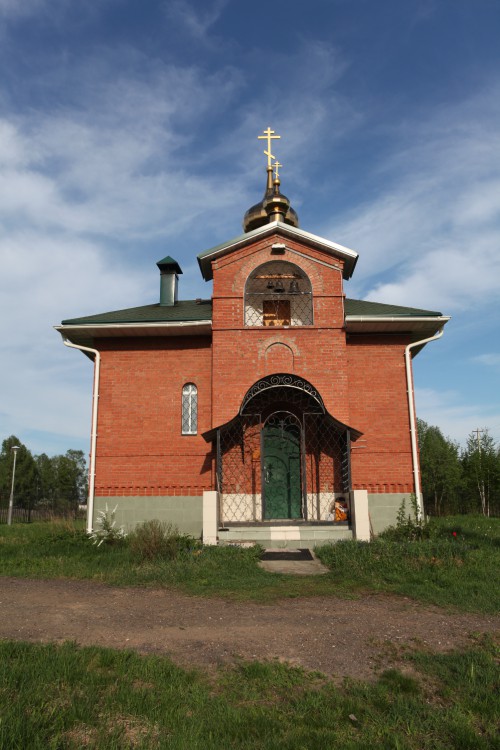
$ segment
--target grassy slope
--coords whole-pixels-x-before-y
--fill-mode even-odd
[[[276,663],[244,663],[209,676],[180,669],[165,658],[94,648],[80,648],[70,643],[59,646],[0,642],[0,747],[15,750],[58,748],[128,748],[209,750],[224,747],[298,750],[303,748],[384,749],[442,750],[446,748],[484,750],[500,747],[495,731],[499,706],[494,693],[496,673],[493,646],[486,640],[465,653],[438,656],[423,652],[405,656],[412,676],[393,669],[383,672],[375,684],[347,681],[339,688],[321,676]]]
[[[90,543],[82,530],[67,524],[40,523],[28,525],[0,526],[0,575],[51,578],[86,578],[117,585],[177,586],[188,593],[264,601],[284,597],[323,595],[351,596],[363,590],[394,592],[434,604],[472,611],[497,613],[500,609],[500,586],[498,578],[500,567],[500,519],[487,519],[480,517],[447,518],[435,523],[432,538],[423,542],[391,542],[380,540],[370,544],[344,542],[318,550],[319,557],[331,568],[331,574],[314,577],[295,577],[266,573],[257,566],[257,555],[255,550],[231,548],[208,548],[187,553],[172,561],[157,561],[139,564],[133,559],[128,545],[97,548]]]

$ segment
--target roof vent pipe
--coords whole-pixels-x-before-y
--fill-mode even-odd
[[[178,287],[178,275],[182,274],[182,270],[176,261],[168,255],[164,258],[156,263],[160,271],[160,306],[172,306],[177,303]]]

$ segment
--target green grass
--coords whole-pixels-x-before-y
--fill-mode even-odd
[[[328,749],[413,750],[491,750],[500,746],[496,733],[499,717],[495,686],[496,672],[494,646],[484,640],[468,651],[437,656],[423,651],[405,655],[403,670],[388,669],[373,683],[347,680],[339,687],[322,676],[274,662],[270,663],[249,662],[222,669],[212,675],[179,669],[166,658],[94,648],[80,648],[70,642],[62,645],[32,645],[15,642],[0,643],[0,747],[12,750],[49,750],[78,748],[119,749],[127,748],[195,750],[254,748],[266,750]]]
[[[174,586],[192,594],[269,602],[284,597],[328,595],[355,596],[365,591],[391,592],[411,597],[424,602],[469,611],[496,613],[500,610],[500,520],[471,516],[433,521],[430,538],[420,542],[397,542],[381,539],[369,544],[348,541],[322,547],[316,552],[332,572],[323,576],[298,577],[267,573],[257,566],[258,550],[227,547],[210,547],[189,551],[172,560],[136,562],[128,544],[96,547],[89,542],[81,526],[68,523],[41,523],[0,526],[0,575],[47,578],[74,578],[89,579],[115,585]]]
[[[393,541],[381,538],[369,543],[346,541],[317,550],[319,557],[333,572],[343,576],[345,585],[354,588],[362,587],[367,590],[389,592],[408,596],[423,602],[468,611],[476,611],[497,614],[500,610],[500,519],[489,519],[477,516],[434,519],[430,525],[430,538],[419,541]]]

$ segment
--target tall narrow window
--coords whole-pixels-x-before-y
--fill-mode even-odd
[[[192,383],[188,383],[184,385],[182,392],[182,434],[189,435],[197,434],[197,416],[198,406],[197,387]]]

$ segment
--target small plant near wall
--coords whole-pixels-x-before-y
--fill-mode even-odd
[[[419,512],[419,508],[416,494],[410,495],[410,508],[407,512],[406,505],[406,501],[404,498],[397,513],[396,525],[388,528],[380,534],[380,537],[393,541],[418,541],[430,538],[430,529],[427,523]]]
[[[199,552],[202,547],[201,543],[189,535],[181,534],[176,526],[170,523],[161,521],[157,519],[152,519],[137,526],[130,537],[130,546],[133,557],[140,561],[165,560],[173,560],[184,553]]]
[[[123,541],[127,535],[123,526],[117,527],[115,516],[118,505],[110,512],[106,503],[105,509],[98,512],[94,530],[88,534],[93,543],[99,548],[102,544],[112,545]]]

